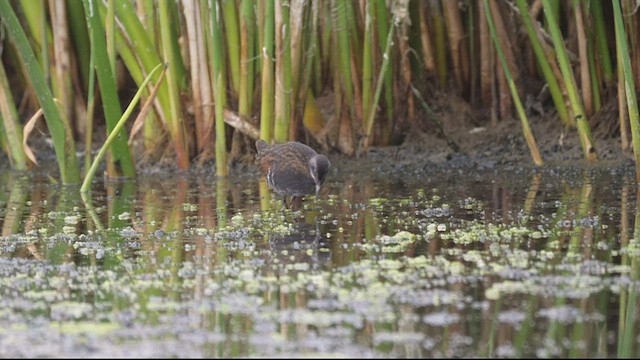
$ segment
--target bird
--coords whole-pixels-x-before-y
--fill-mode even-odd
[[[331,164],[326,156],[318,153],[310,147],[299,142],[291,141],[280,144],[268,145],[263,139],[258,139],[255,144],[257,152],[256,161],[262,174],[266,177],[267,183],[271,189],[283,197],[283,209],[287,207],[286,197],[291,196],[292,205],[303,196],[309,194],[318,195],[329,171]]]

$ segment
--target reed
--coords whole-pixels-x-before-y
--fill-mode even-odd
[[[356,119],[354,106],[349,106],[354,103],[354,95],[351,62],[351,48],[349,34],[349,25],[347,21],[347,0],[332,0],[331,4],[332,8],[332,21],[336,23],[333,28],[336,41],[337,58],[338,62],[337,67],[337,73],[341,75],[339,81],[344,99],[347,105],[350,119]]]
[[[226,45],[223,50],[227,55],[229,59],[229,75],[232,93],[237,97],[239,90],[240,69],[241,65],[240,58],[240,35],[238,15],[237,5],[235,0],[222,0],[222,12],[224,24],[224,33],[226,36]]]
[[[112,144],[120,137],[120,130],[121,130],[133,111],[145,88],[147,83],[151,80],[155,72],[161,68],[162,64],[158,64],[147,77],[127,108],[120,118],[119,118],[112,131],[93,161],[85,177],[80,189],[81,193],[89,193],[91,182],[92,182],[100,162],[102,160]],[[157,84],[154,92],[156,92],[159,84]],[[163,81],[161,76],[159,81]],[[147,101],[152,100],[153,96]]]
[[[71,135],[70,123],[59,110],[55,103],[49,87],[47,86],[45,77],[32,49],[25,33],[8,1],[0,1],[0,18],[4,24],[19,53],[20,59],[25,67],[40,105],[44,113],[46,122],[53,141],[54,148],[58,161],[61,177],[64,184],[80,183],[80,171],[75,152],[75,143]]]
[[[97,78],[100,88],[100,92],[108,134],[112,133],[116,127],[118,120],[122,115],[120,100],[118,95],[113,63],[112,59],[107,50],[106,40],[104,36],[105,32],[102,23],[101,15],[96,0],[84,0],[87,21],[91,35],[92,44],[91,51],[93,51]],[[122,176],[129,177],[134,177],[136,173],[132,157],[127,144],[127,140],[126,129],[121,129],[114,140],[114,145],[110,150],[110,154],[107,164],[107,172],[109,176],[116,177]]]
[[[159,7],[159,13],[160,41],[162,48],[162,57],[169,65],[169,69],[166,76],[169,96],[169,112],[166,119],[171,137],[174,143],[174,148],[178,167],[182,169],[188,169],[190,162],[187,145],[186,132],[186,123],[183,112],[182,104],[182,100],[180,95],[182,78],[183,73],[179,58],[180,52],[176,45],[175,32],[171,30],[175,23],[172,20],[172,3],[167,1],[162,1],[158,3]]]
[[[12,88],[3,100],[2,147],[17,169],[27,165],[19,159],[22,144],[14,139],[23,122],[42,107],[66,183],[80,180],[74,142],[84,138],[86,170],[91,160],[92,137],[105,126],[108,136],[123,113],[119,101],[127,101],[156,65],[167,62],[167,73],[145,118],[124,129],[113,145],[107,167],[109,176],[134,176],[137,161],[169,161],[182,170],[214,160],[218,176],[225,176],[228,170],[227,153],[237,160],[239,154],[252,152],[254,134],[270,142],[302,140],[351,155],[363,153],[369,146],[388,145],[406,136],[408,129],[425,121],[413,110],[413,88],[421,94],[446,93],[468,102],[474,114],[482,114],[473,121],[496,125],[499,120],[519,116],[523,133],[532,131],[524,117],[528,115],[512,90],[517,84],[520,97],[536,98],[547,86],[552,103],[544,104],[546,114],[556,115],[569,128],[576,126],[585,159],[597,160],[596,147],[588,119],[616,100],[609,88],[615,81],[626,95],[624,76],[640,80],[640,39],[637,35],[638,20],[632,16],[621,20],[627,36],[628,53],[612,52],[605,40],[615,35],[606,18],[615,3],[597,1],[564,3],[545,0],[537,2],[516,0],[512,9],[507,2],[397,1],[243,0],[171,1],[133,0],[2,1],[2,23],[9,35],[4,42],[3,68],[18,70],[7,75]],[[635,137],[626,126],[634,104],[625,96],[618,96],[620,136],[623,149]],[[512,79],[491,42],[486,6],[490,9],[498,41]],[[11,102],[16,110],[13,130],[6,123]],[[622,1],[621,10],[632,10],[633,1]],[[520,30],[527,33],[529,41],[517,41]],[[411,22],[398,21],[397,14],[404,12]],[[425,96],[417,109],[424,109],[430,97]],[[562,35],[560,28],[568,28],[575,36]],[[624,58],[629,61],[629,75],[623,71]],[[550,34],[553,46],[543,39]],[[63,109],[54,107],[54,96]],[[443,131],[452,125],[442,122]],[[150,95],[143,88],[143,99]]]
[[[241,0],[240,23],[240,40],[241,44],[240,51],[240,72],[238,102],[238,111],[240,115],[248,118],[251,116],[253,108],[253,98],[255,78],[254,70],[255,65],[255,44],[256,40],[255,19],[254,2],[251,0]]]
[[[626,98],[626,101],[631,128],[632,141],[636,167],[636,180],[640,183],[640,117],[638,111],[638,107],[635,86],[627,40],[627,36],[622,17],[622,12],[619,1],[613,1],[614,18],[617,52],[620,58],[623,71],[624,81],[624,94],[620,93],[619,96]]]
[[[559,117],[564,123],[569,124],[569,119],[568,110],[565,103],[563,94],[558,81],[554,74],[549,60],[546,56],[540,40],[535,29],[525,0],[517,0],[516,2],[524,25],[531,42],[531,45],[536,57],[537,63],[547,84],[557,112]]]
[[[223,36],[222,17],[221,10],[218,4],[213,4],[211,18],[212,40],[213,56],[212,60],[213,72],[212,70],[215,105],[215,122],[216,142],[215,146],[216,162],[216,174],[220,177],[225,177],[228,171],[226,157],[226,140],[224,116],[224,108],[226,105],[226,80],[224,71],[223,44],[222,45]]]
[[[260,52],[260,56],[262,60],[261,95],[260,137],[270,143],[273,136],[274,102],[273,94],[275,89],[274,80],[275,73],[273,61],[274,61],[275,11],[275,0],[263,0],[264,5],[263,26],[261,26],[263,37]]]
[[[391,22],[391,17],[387,8],[386,8],[384,0],[375,0],[373,4],[375,8],[375,20],[377,24],[378,54],[382,54],[382,63],[387,62],[392,69],[394,65],[394,54],[388,50],[390,45],[382,40],[391,38],[388,34],[394,30],[389,25]],[[382,125],[383,138],[389,139],[390,134],[390,128],[392,125],[393,113],[393,101],[394,97],[393,90],[393,74],[390,70],[389,72],[380,70],[381,73],[384,73],[384,85],[383,85],[386,115],[385,124]],[[379,59],[380,55],[377,56]]]
[[[291,34],[289,11],[290,2],[282,0],[277,0],[275,6],[275,66],[275,111],[274,138],[275,142],[280,143],[286,142],[289,137],[289,130],[291,113],[292,93]]]
[[[18,170],[27,170],[28,166],[27,158],[20,141],[23,137],[23,129],[18,118],[18,113],[13,98],[4,66],[0,65],[0,99],[0,146],[6,148],[12,167]]]
[[[543,163],[535,138],[529,124],[528,118],[525,112],[517,89],[509,68],[505,54],[498,38],[493,20],[493,15],[487,0],[484,0],[484,9],[486,14],[486,18],[496,50],[509,85],[514,102],[519,116],[521,120],[521,125],[533,162],[540,167]]]
[[[545,17],[554,45],[558,61],[570,102],[573,115],[577,125],[578,133],[582,147],[585,159],[592,161],[597,160],[597,154],[586,112],[583,103],[580,99],[578,89],[573,72],[571,68],[568,56],[556,16],[554,13],[556,12],[554,5],[548,0],[543,0]]]
[[[603,3],[600,1],[589,1],[589,3],[595,31],[594,32],[595,42],[598,53],[598,60],[604,81],[611,82],[614,78],[614,73],[608,44],[606,28],[605,27],[605,21],[603,13]]]

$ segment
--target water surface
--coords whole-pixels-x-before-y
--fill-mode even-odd
[[[633,175],[622,171],[583,169],[562,170],[492,169],[483,171],[455,169],[427,174],[364,174],[337,167],[330,174],[319,198],[306,197],[302,209],[282,211],[280,199],[269,192],[260,178],[252,174],[221,179],[199,175],[142,176],[135,181],[96,183],[88,202],[82,201],[77,188],[54,185],[46,176],[27,176],[10,172],[0,173],[0,357],[126,356],[181,357],[333,356],[344,357],[638,357],[638,267],[640,224],[637,214],[638,194]]]

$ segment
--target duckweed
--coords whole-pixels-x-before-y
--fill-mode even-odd
[[[0,236],[0,353],[38,356],[97,355],[101,354],[188,357],[272,357],[295,356],[394,357],[494,357],[555,356],[614,357],[625,336],[636,339],[638,324],[634,311],[640,289],[633,207],[635,192],[628,191],[627,207],[615,207],[609,191],[619,194],[621,184],[608,182],[607,194],[590,193],[591,209],[577,191],[565,190],[554,182],[536,193],[539,201],[525,207],[531,183],[500,183],[505,179],[488,178],[487,182],[452,191],[448,182],[426,189],[424,183],[387,189],[387,183],[373,184],[369,193],[353,193],[359,186],[326,187],[330,195],[306,198],[301,209],[280,210],[282,203],[276,200],[263,207],[255,191],[231,188],[223,204],[190,191],[178,201],[169,192],[150,203],[121,198],[122,208],[104,203],[95,204],[96,217],[85,216],[84,204],[58,205],[55,200],[33,202],[31,206],[45,217],[24,217]],[[138,189],[141,194],[158,196],[159,186]],[[496,182],[511,196],[496,200]],[[33,344],[21,353],[12,350],[17,344]],[[0,215],[4,225],[10,223],[4,210]]]

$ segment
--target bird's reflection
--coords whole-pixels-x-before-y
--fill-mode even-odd
[[[308,263],[314,267],[326,263],[330,258],[330,252],[328,246],[323,239],[318,220],[313,225],[301,220],[293,224],[293,229],[289,232],[285,234],[281,233],[268,233],[268,240],[269,247],[274,262],[286,264],[299,263]]]

